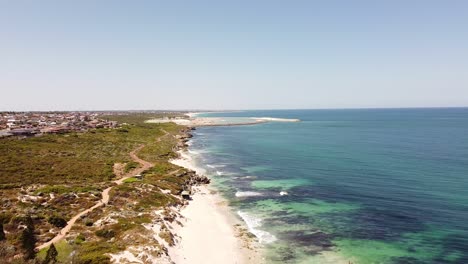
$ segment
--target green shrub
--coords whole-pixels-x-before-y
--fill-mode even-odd
[[[129,178],[123,181],[125,183],[131,183],[139,181],[137,178],[133,177]]]
[[[81,244],[86,241],[86,237],[81,233],[75,238],[75,243],[77,244]]]
[[[108,253],[113,253],[117,252],[122,249],[117,246],[117,245],[99,241],[93,242],[86,242],[81,244],[77,251],[76,260],[75,262],[78,264],[105,264],[110,263],[110,258],[103,254]]]
[[[132,161],[130,162],[128,162],[125,166],[124,170],[126,173],[129,172],[134,169],[138,167],[139,167],[139,163]]]
[[[93,225],[93,221],[89,219],[86,219],[84,222],[85,226],[88,226],[89,227]]]
[[[104,238],[110,238],[115,237],[115,232],[116,231],[112,230],[100,229],[102,230],[98,230],[94,233],[98,236]]]
[[[67,221],[63,218],[59,216],[54,215],[54,216],[49,217],[48,222],[53,225],[57,227],[63,228],[64,227],[67,225]]]
[[[0,223],[6,224],[6,223],[10,222],[10,221],[13,217],[12,213],[4,212],[0,214]]]

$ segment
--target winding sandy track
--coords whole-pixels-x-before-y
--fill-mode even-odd
[[[36,250],[41,250],[41,249],[49,247],[52,243],[56,243],[63,239],[73,226],[78,219],[94,210],[95,209],[107,204],[110,198],[109,193],[114,186],[104,189],[101,194],[103,198],[97,203],[93,206],[77,214],[68,221],[66,226],[60,230],[59,234],[49,241],[43,244],[36,247]],[[143,172],[155,165],[138,157],[136,153],[142,149],[145,146],[142,144],[134,150],[129,153],[129,154],[133,161],[138,162],[141,166],[127,173],[117,180],[113,181],[116,185],[121,185],[125,180]],[[162,129],[160,130],[164,132],[164,134],[156,139],[157,142],[160,142],[163,137],[164,137],[170,134],[166,131]]]

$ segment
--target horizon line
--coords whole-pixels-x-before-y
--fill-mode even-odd
[[[389,109],[387,110],[396,109],[441,109],[468,108],[468,106],[409,106],[407,107],[350,107],[336,108],[332,107],[328,108],[261,108],[239,109],[115,109],[93,110],[88,109],[86,110],[19,110],[0,110],[1,113],[10,112],[18,113],[25,112],[149,112],[153,111],[164,112],[226,112],[249,111],[283,111],[306,110],[382,110]]]

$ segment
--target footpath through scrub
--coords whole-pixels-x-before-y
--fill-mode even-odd
[[[104,189],[101,194],[102,199],[93,206],[77,214],[68,221],[66,226],[60,230],[59,234],[58,234],[53,238],[49,241],[38,246],[35,249],[39,251],[50,246],[51,244],[56,243],[63,239],[71,229],[74,226],[75,222],[83,216],[91,212],[95,209],[105,205],[110,201],[109,192],[114,186]],[[125,180],[143,172],[154,166],[155,165],[138,157],[136,153],[142,149],[146,145],[142,144],[132,151],[129,154],[133,161],[138,162],[141,166],[127,173],[117,180],[113,181],[116,185],[121,185]],[[162,138],[170,134],[166,131],[161,129],[165,134],[157,138],[157,142],[160,142]]]

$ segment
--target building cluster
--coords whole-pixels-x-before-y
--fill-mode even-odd
[[[95,128],[113,128],[117,127],[117,122],[105,120],[100,118],[98,113],[88,112],[70,112],[60,113],[56,112],[48,113],[29,112],[17,113],[0,113],[0,137],[13,136],[31,136],[52,133],[58,134],[72,132],[86,131]]]

